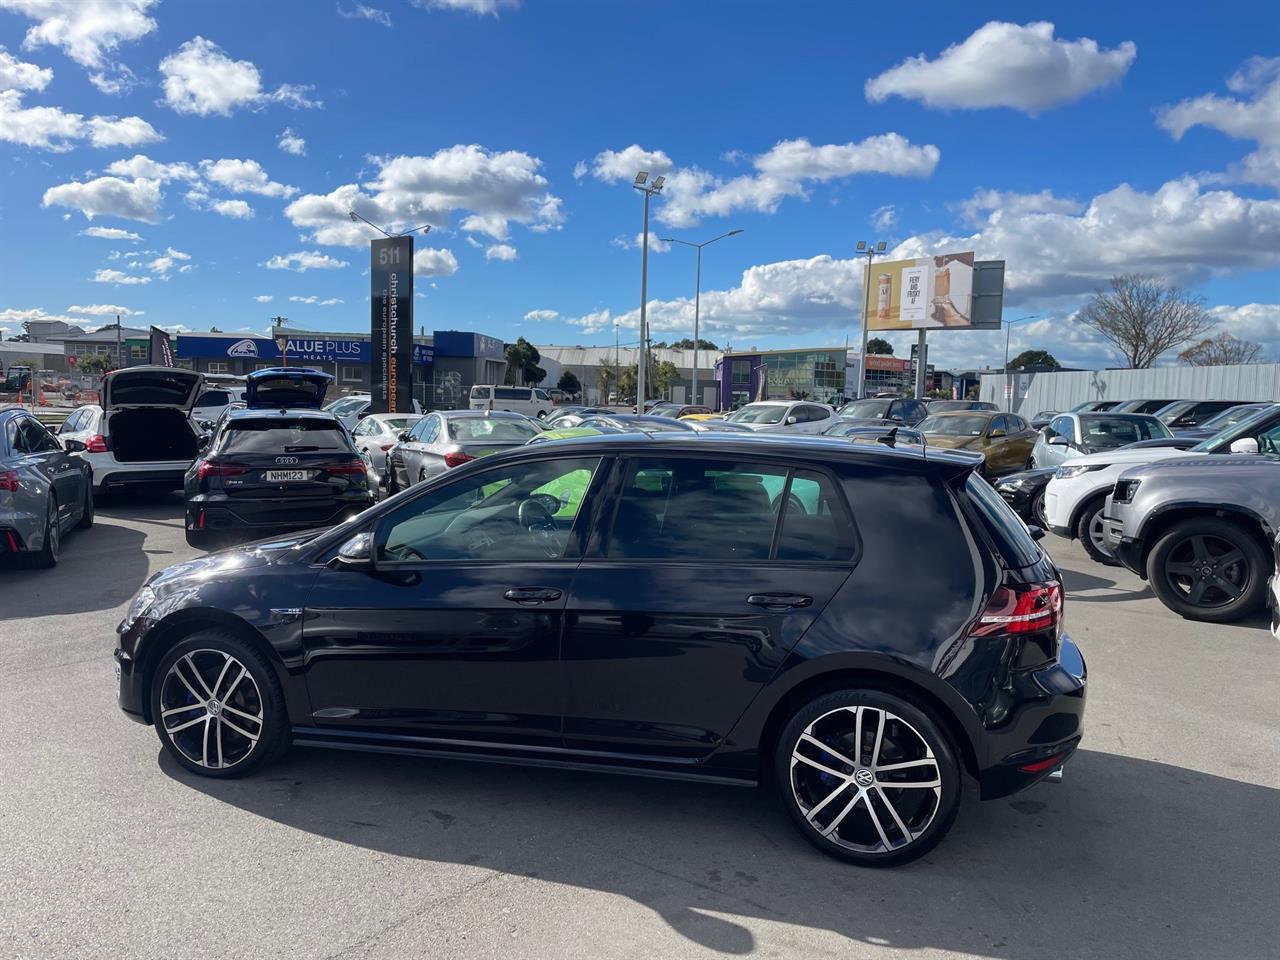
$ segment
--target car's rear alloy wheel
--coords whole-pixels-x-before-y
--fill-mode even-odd
[[[87,529],[92,527],[95,519],[95,510],[93,492],[91,480],[87,475],[85,481],[85,490],[81,517],[77,524],[77,529]]]
[[[1103,518],[1105,507],[1105,496],[1095,498],[1084,507],[1077,521],[1075,533],[1087,553],[1094,561],[1107,566],[1119,566],[1119,562],[1108,547],[1105,541]]]
[[[56,566],[60,556],[60,522],[57,501],[51,494],[48,499],[46,523],[44,532],[42,549],[31,557],[31,564],[37,568],[48,569]]]
[[[1033,496],[1031,504],[1031,513],[1037,525],[1043,529],[1048,531],[1048,526],[1047,515],[1045,505],[1045,489],[1043,488]]]
[[[1219,518],[1207,517],[1185,521],[1173,527],[1157,541],[1148,558],[1147,574],[1154,593],[1169,609],[1188,619],[1212,622],[1231,622],[1257,612],[1265,601],[1266,584],[1272,565],[1261,545],[1241,526]]]
[[[271,759],[288,743],[282,697],[272,672],[259,653],[237,637],[217,630],[202,631],[170,650],[158,666],[152,685],[152,719],[165,747],[184,768],[203,775],[217,777],[237,777]]]
[[[798,712],[783,731],[776,756],[778,780],[783,786],[784,802],[808,839],[825,852],[863,865],[890,866],[917,858],[939,842],[953,823],[960,800],[960,775],[953,748],[937,724],[917,706],[902,697],[876,691],[843,691],[822,697]]]

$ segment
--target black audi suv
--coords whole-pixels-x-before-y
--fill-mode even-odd
[[[347,431],[332,413],[319,409],[331,375],[304,368],[273,368],[250,373],[246,379],[245,408],[227,410],[212,433],[201,440],[201,452],[184,477],[186,539],[190,546],[209,547],[278,533],[330,525],[358,514],[374,501],[365,465]]]
[[[981,458],[964,452],[859,444],[832,437],[741,437],[735,434],[631,433],[542,442],[476,460],[392,498],[334,529],[248,545],[170,567],[145,584],[118,627],[119,702],[129,717],[155,726],[166,751],[185,769],[208,777],[235,777],[263,768],[291,744],[579,768],[740,784],[771,780],[803,835],[826,852],[863,865],[890,865],[913,859],[938,844],[957,814],[964,777],[974,778],[984,798],[1002,797],[1059,772],[1080,743],[1086,683],[1083,656],[1063,629],[1061,576],[1024,526],[975,470]]]

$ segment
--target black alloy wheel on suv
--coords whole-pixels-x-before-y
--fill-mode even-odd
[[[829,855],[867,866],[890,866],[918,858],[942,840],[957,815],[965,778],[974,778],[984,799],[1006,796],[1048,777],[1071,757],[1082,736],[1086,666],[1063,626],[1060,574],[1001,498],[973,473],[979,460],[969,453],[853,444],[840,439],[681,433],[596,436],[521,447],[463,464],[337,527],[198,558],[155,575],[134,598],[119,628],[120,705],[131,718],[154,725],[165,748],[186,771],[233,778],[263,768],[292,742],[315,746],[580,768],[738,784],[770,780],[804,838]]]
[[[1217,623],[1227,623],[1242,619],[1260,611],[1265,603],[1268,581],[1272,571],[1272,560],[1256,536],[1239,524],[1218,517],[1196,517],[1178,523],[1162,534],[1152,547],[1147,559],[1147,577],[1154,593],[1169,609],[1188,619]]]

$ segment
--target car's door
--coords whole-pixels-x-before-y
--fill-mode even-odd
[[[372,533],[375,570],[351,570],[338,565],[320,570],[303,616],[307,682],[315,723],[375,732],[474,742],[502,742],[559,747],[564,688],[559,660],[564,610],[596,495],[590,485],[602,477],[599,458],[548,453],[548,457],[464,471],[455,479],[426,488],[383,518]]]
[[[1019,470],[1024,469],[1031,455],[1038,432],[1022,417],[1014,414],[1006,414],[1010,427],[1012,467]]]
[[[27,415],[19,418],[17,425],[16,449],[25,457],[27,468],[42,479],[42,486],[53,489],[57,501],[60,522],[64,524],[79,514],[84,498],[82,461],[65,452],[59,440],[34,416]]]
[[[432,414],[420,421],[411,428],[408,439],[400,442],[394,450],[397,456],[398,481],[403,489],[418,482],[424,455],[439,432],[441,419],[438,414]]]
[[[1046,430],[1050,438],[1062,438],[1066,444],[1047,443],[1042,447],[1044,459],[1041,463],[1041,453],[1037,453],[1037,464],[1046,467],[1057,467],[1067,458],[1067,453],[1079,442],[1076,432],[1077,421],[1069,416],[1060,416],[1052,420]]]
[[[716,749],[750,701],[849,575],[856,556],[856,536],[839,488],[824,468],[794,468],[782,461],[668,455],[619,459],[611,479],[608,498],[569,596],[563,654],[567,692],[564,733],[566,746],[577,749],[695,760]]]

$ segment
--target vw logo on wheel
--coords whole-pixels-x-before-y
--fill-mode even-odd
[[[291,465],[299,463],[299,458],[292,456],[283,456],[275,458],[275,463],[285,465]]]
[[[859,768],[856,772],[854,776],[855,783],[860,787],[866,788],[871,786],[874,782],[874,773],[869,769],[865,768]]]

